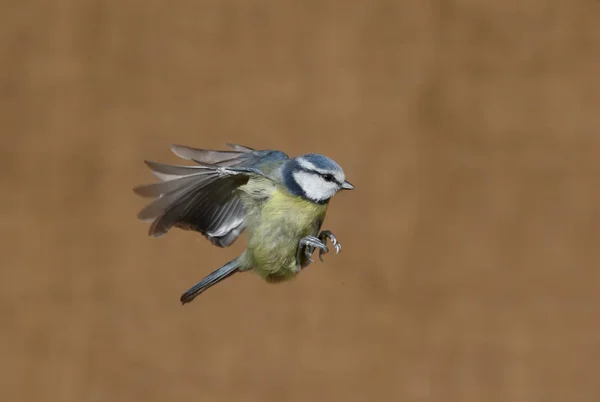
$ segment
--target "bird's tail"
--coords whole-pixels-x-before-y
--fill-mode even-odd
[[[208,275],[199,282],[184,293],[180,298],[181,303],[184,304],[191,302],[196,297],[203,292],[214,285],[238,272],[241,265],[240,258],[238,257]]]

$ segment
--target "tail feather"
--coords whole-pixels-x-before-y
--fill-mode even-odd
[[[241,265],[238,257],[208,275],[195,285],[186,291],[180,298],[181,303],[185,304],[190,302],[200,294],[214,285],[238,272]]]

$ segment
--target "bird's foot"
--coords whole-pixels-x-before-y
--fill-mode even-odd
[[[334,247],[336,251],[336,256],[340,252],[342,247],[341,245],[331,231],[327,230],[324,230],[319,234],[318,239],[324,244],[326,244],[328,238],[330,240]],[[319,257],[321,261],[325,261],[323,259],[323,255],[329,251],[327,250],[320,249],[319,253]]]
[[[310,262],[314,262],[312,259],[312,254],[316,248],[320,249],[320,253],[327,253],[329,250],[325,243],[318,238],[313,236],[307,236],[300,239],[299,244],[297,255],[297,260],[301,262],[301,254],[304,253],[304,255]]]

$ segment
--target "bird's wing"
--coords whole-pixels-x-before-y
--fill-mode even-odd
[[[281,151],[265,150],[256,150],[242,145],[230,144],[226,144],[233,150],[229,151],[211,150],[201,149],[180,145],[171,145],[171,151],[180,158],[195,162],[201,165],[233,166],[252,167],[263,165],[268,162],[288,159],[287,155]]]
[[[146,197],[157,197],[138,214],[139,219],[153,221],[148,233],[153,236],[163,235],[172,227],[197,231],[201,233],[214,244],[220,247],[226,247],[232,244],[245,229],[246,211],[237,189],[248,182],[251,178],[268,177],[264,172],[254,166],[260,166],[264,162],[287,159],[287,155],[278,151],[255,151],[243,146],[244,151],[217,151],[203,150],[181,146],[172,146],[173,152],[179,156],[196,162],[201,166],[176,166],[147,161],[146,163],[161,181],[157,183],[140,186],[133,189],[137,194]]]

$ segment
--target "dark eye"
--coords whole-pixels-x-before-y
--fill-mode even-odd
[[[323,174],[322,176],[326,181],[331,182],[335,180],[334,176],[330,174]]]

